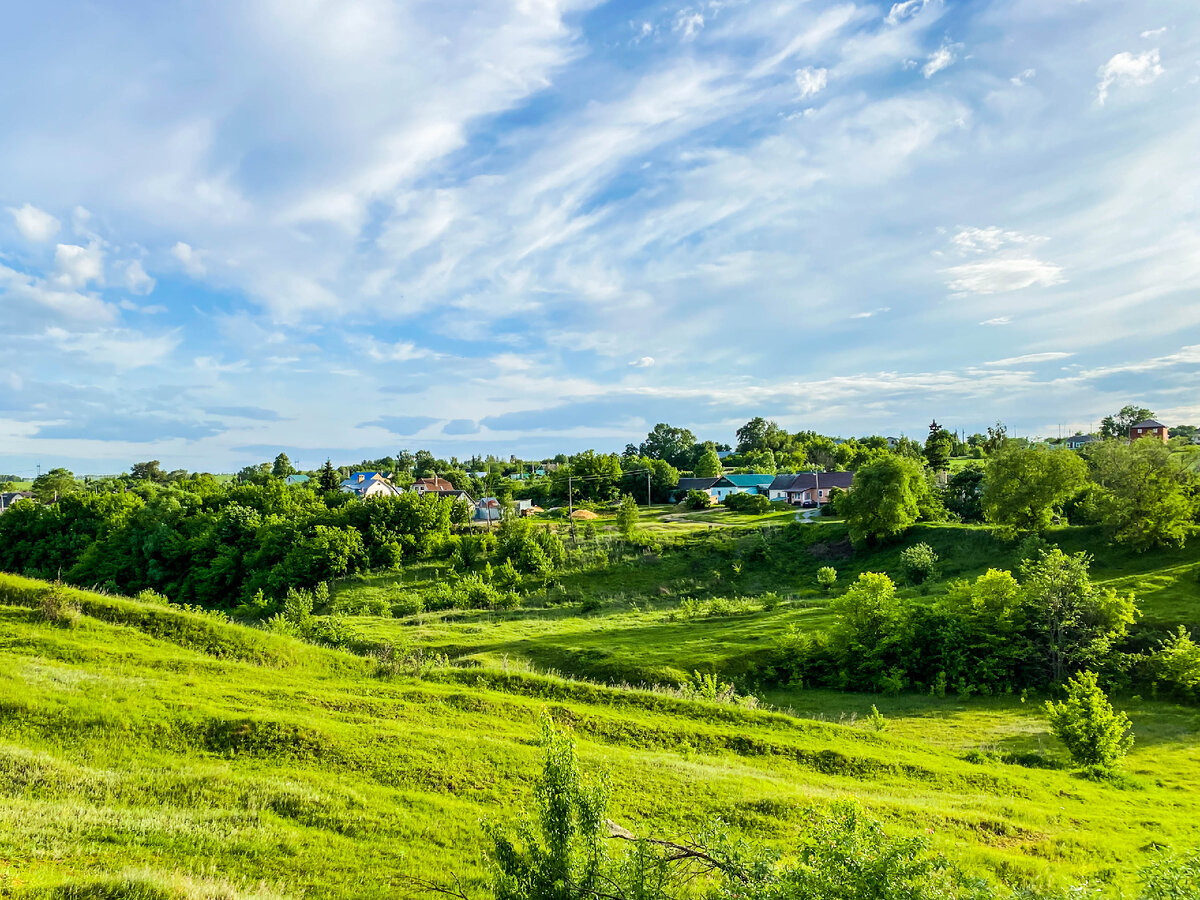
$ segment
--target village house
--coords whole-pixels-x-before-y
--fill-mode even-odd
[[[381,496],[399,496],[402,492],[381,472],[352,472],[349,478],[342,481],[338,488],[344,492],[353,493],[364,499],[368,497]]]
[[[4,511],[19,500],[26,499],[32,500],[33,496],[32,492],[26,491],[17,491],[13,492],[0,492],[0,512]]]
[[[1157,421],[1152,419],[1148,419],[1132,425],[1129,432],[1129,441],[1135,441],[1145,437],[1155,436],[1165,444],[1168,440],[1168,427]]]
[[[1065,446],[1069,449],[1076,450],[1086,446],[1091,443],[1099,441],[1101,439],[1094,435],[1081,435],[1072,436],[1066,439]]]
[[[431,478],[422,478],[415,480],[412,486],[412,491],[422,495],[427,492],[434,492],[455,491],[454,485],[448,481],[436,475]]]
[[[852,487],[854,472],[827,472],[825,473],[804,473],[792,477],[792,482],[782,489],[783,499],[790,504],[801,506],[821,506],[828,502],[832,490],[837,489],[848,492]]]
[[[775,476],[766,474],[758,474],[749,473],[723,476],[710,488],[709,493],[719,502],[724,500],[728,495],[739,493],[766,494],[774,480]]]
[[[710,478],[690,478],[680,478],[671,495],[671,501],[676,502],[683,499],[689,492],[695,490],[703,492],[712,496],[710,492],[719,479],[714,477]]]

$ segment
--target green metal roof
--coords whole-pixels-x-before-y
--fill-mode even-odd
[[[716,485],[721,486],[722,481],[737,487],[750,487],[755,486],[768,485],[772,483],[775,476],[768,474],[734,474],[724,476]]]

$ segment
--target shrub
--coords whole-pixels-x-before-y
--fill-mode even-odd
[[[1099,686],[1096,674],[1085,670],[1070,679],[1066,686],[1066,699],[1058,703],[1046,702],[1045,707],[1053,733],[1065,744],[1074,761],[1097,775],[1104,776],[1114,771],[1133,744],[1130,721],[1125,714],[1114,710],[1104,692]]]
[[[616,523],[619,531],[626,539],[631,538],[637,527],[639,516],[638,504],[630,494],[624,494],[621,499],[616,515]]]
[[[51,624],[71,628],[77,625],[82,614],[80,604],[69,598],[61,587],[56,586],[42,596],[40,606],[40,613],[43,620]]]
[[[938,556],[931,546],[923,542],[904,549],[900,554],[902,570],[909,581],[914,584],[920,584],[935,576],[937,570]]]
[[[760,602],[764,611],[769,612],[773,611],[780,605],[781,601],[779,594],[773,591],[768,591],[760,596]]]
[[[589,596],[583,600],[580,607],[581,613],[586,615],[598,612],[604,607],[599,598],[594,596]]]
[[[697,510],[709,508],[712,504],[712,498],[708,493],[698,490],[690,490],[685,497],[684,502],[687,508]]]
[[[727,495],[722,502],[726,508],[736,512],[754,515],[761,515],[771,511],[771,503],[768,497],[762,494],[740,493]]]
[[[887,722],[885,718],[879,711],[874,703],[871,708],[871,713],[868,720],[872,727],[877,732],[884,732],[887,728]]]
[[[1182,699],[1192,701],[1200,700],[1200,645],[1193,641],[1184,626],[1180,625],[1175,633],[1160,643],[1158,650],[1150,657],[1149,664],[1152,675],[1156,682],[1165,686],[1169,692]]]
[[[146,603],[165,606],[170,606],[170,600],[164,595],[150,588],[146,588],[136,593],[133,599]]]
[[[1160,851],[1153,862],[1139,873],[1143,887],[1142,900],[1192,900],[1200,895],[1200,850],[1191,850],[1185,853],[1178,854],[1167,851]]]
[[[419,614],[425,610],[425,603],[421,596],[411,592],[398,592],[391,595],[391,613],[393,617],[400,618]]]
[[[824,566],[817,569],[816,578],[818,585],[828,592],[833,590],[837,582],[837,572],[835,568],[830,566]]]

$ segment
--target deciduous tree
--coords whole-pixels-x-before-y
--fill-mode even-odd
[[[1010,445],[995,454],[987,464],[985,482],[981,497],[985,519],[1011,534],[1033,531],[1040,532],[1047,528],[1066,502],[1079,492],[1086,482],[1087,469],[1081,458],[1073,453],[1038,447],[1022,448]]]

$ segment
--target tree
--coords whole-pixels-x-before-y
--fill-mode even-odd
[[[984,449],[989,455],[997,452],[1004,447],[1007,441],[1007,426],[1002,422],[998,421],[995,425],[987,427],[987,437],[983,445]]]
[[[1128,438],[1131,427],[1137,423],[1155,417],[1155,413],[1147,408],[1135,406],[1131,404],[1123,407],[1118,413],[1104,417],[1101,425],[1100,434],[1102,438],[1109,439],[1124,440]]]
[[[981,498],[985,477],[985,469],[977,464],[968,464],[951,475],[944,489],[944,501],[948,510],[967,522],[977,522],[983,519],[983,511]]]
[[[877,459],[863,467],[855,475],[853,489],[838,499],[837,512],[846,517],[851,540],[857,546],[871,540],[883,540],[894,537],[908,530],[919,518],[921,504],[929,489],[920,465],[915,461],[895,456],[885,456]]]
[[[1195,519],[1198,499],[1196,477],[1175,460],[1167,446],[1158,440],[1140,440],[1130,444],[1117,441],[1105,441],[1094,447],[1087,458],[1097,488],[1093,500],[1097,513],[1111,531],[1115,540],[1141,551],[1157,546],[1181,547],[1196,529]]]
[[[1050,679],[1060,684],[1068,673],[1101,663],[1115,644],[1124,638],[1136,615],[1136,606],[1131,598],[1119,595],[1111,588],[1102,589],[1092,583],[1089,574],[1090,558],[1084,553],[1069,555],[1056,548],[1024,563],[1021,567],[1023,597],[1032,642]]]
[[[696,439],[694,434],[686,428],[673,427],[665,423],[657,423],[649,433],[638,449],[637,455],[648,458],[664,460],[677,468],[686,468],[690,462]]]
[[[543,768],[541,778],[535,787],[536,811],[531,821],[514,836],[493,825],[487,829],[494,845],[491,855],[495,869],[494,893],[496,900],[582,900],[599,896],[607,856],[603,839],[609,789],[606,779],[589,786],[581,779],[573,743],[568,736],[557,730],[547,715],[542,721]]]
[[[1114,710],[1108,698],[1098,684],[1097,675],[1089,670],[1079,673],[1066,684],[1066,700],[1056,703],[1046,702],[1045,709],[1053,732],[1066,746],[1075,762],[1098,775],[1108,775],[1114,771],[1133,745],[1131,722],[1125,713]]]
[[[51,503],[69,493],[79,490],[79,486],[72,472],[62,467],[52,469],[36,478],[33,483],[31,489],[35,499],[42,503]]]
[[[285,452],[280,452],[275,459],[271,471],[272,476],[278,478],[285,478],[296,473],[296,470],[291,463],[289,458]]]
[[[627,539],[632,537],[638,524],[639,514],[637,503],[631,495],[625,494],[621,499],[616,515],[616,523],[621,534]]]
[[[321,491],[336,491],[340,484],[340,480],[336,471],[331,464],[331,460],[327,459],[318,476],[318,485]]]
[[[694,475],[698,478],[719,478],[723,470],[722,463],[716,450],[710,447],[704,451],[694,465]]]
[[[844,594],[832,601],[830,607],[837,618],[831,633],[831,646],[839,660],[844,677],[855,682],[857,687],[874,688],[878,677],[886,671],[890,649],[895,640],[901,616],[901,610],[894,583],[886,574],[868,572],[860,575]]]
[[[936,472],[945,471],[948,467],[954,445],[954,437],[948,430],[940,426],[934,421],[930,427],[930,431],[924,446],[924,455],[931,469]]]
[[[932,547],[922,541],[901,551],[901,566],[905,575],[912,584],[920,584],[936,575],[939,557]]]
[[[1006,446],[988,461],[981,499],[985,519],[1011,535],[1030,531],[1041,532],[1047,528],[1066,502],[1076,495],[1086,483],[1087,469],[1082,459],[1076,454],[1039,447]]]
[[[147,481],[161,483],[167,481],[167,475],[162,469],[159,460],[151,460],[151,461],[135,463],[130,468],[130,478],[135,481]]]

